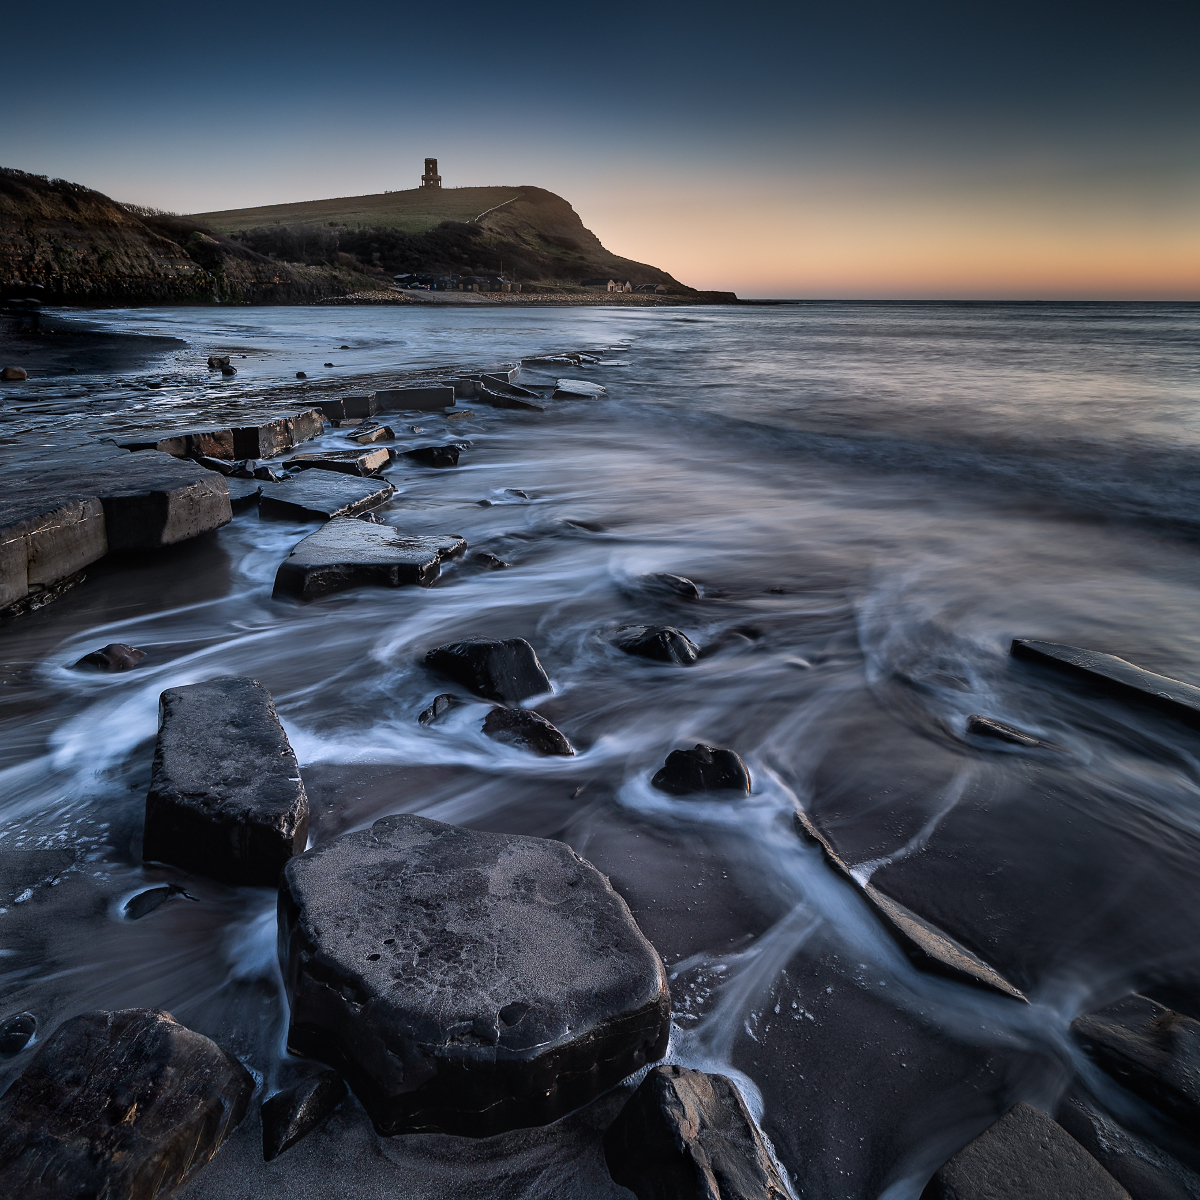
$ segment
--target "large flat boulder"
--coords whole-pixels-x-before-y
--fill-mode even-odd
[[[1089,682],[1108,694],[1139,701],[1175,716],[1192,727],[1200,728],[1200,688],[1147,670],[1114,655],[1055,643],[1016,638],[1012,643],[1011,652],[1013,656],[1045,665]]]
[[[316,452],[294,455],[287,460],[286,465],[334,471],[338,473],[361,476],[371,476],[386,468],[392,462],[388,450],[381,448],[365,448],[360,450]]]
[[[296,445],[322,435],[325,421],[320,410],[314,408],[284,415],[267,417],[255,422],[233,427],[234,452],[232,457],[240,459],[256,459],[271,458],[286,452]]]
[[[191,457],[200,455],[222,460],[231,460],[235,457],[233,431],[230,427],[201,428],[166,430],[140,430],[115,437],[115,444],[129,451],[155,450],[178,457]]]
[[[340,516],[351,516],[379,506],[391,498],[395,490],[392,485],[375,479],[368,480],[346,477],[327,471],[305,471],[288,480],[264,485],[259,496],[259,515],[283,517],[298,520],[327,520]]]
[[[923,1194],[923,1200],[1130,1200],[1127,1192],[1057,1122],[1026,1103],[1019,1103],[949,1160],[935,1174]]]
[[[532,646],[522,638],[502,639],[475,637],[437,647],[426,653],[425,664],[466,687],[477,695],[507,704],[516,703],[551,690],[551,684]]]
[[[255,679],[225,677],[165,690],[160,697],[160,725],[145,813],[143,859],[168,863],[233,884],[275,886],[285,863],[305,849],[310,809],[298,765],[267,689]]]
[[[203,1167],[242,1120],[255,1087],[254,1078],[238,1061],[207,1038],[180,1025],[167,1012],[133,1009],[82,1014],[60,1025],[0,1100],[0,1193],[16,1200],[77,1200],[89,1197],[152,1200],[169,1196]]]
[[[428,1130],[478,1137],[554,1121],[664,1054],[669,1034],[670,998],[662,962],[606,879],[563,843],[531,837],[477,832],[414,816],[393,816],[307,852],[287,865],[280,894],[280,944],[290,1008],[289,1048],[333,1066],[345,1076],[381,1134]]]
[[[715,1200],[791,1200],[791,1192],[734,1084],[727,1077],[671,1065],[652,1068],[606,1133],[603,1146],[612,1179],[632,1191],[642,1200]]]
[[[390,526],[367,523],[356,518],[339,518],[334,519],[298,543],[277,571],[273,594],[310,600],[344,589],[366,585],[395,587],[410,584],[430,586],[439,578],[442,561],[465,551],[467,542],[458,535],[409,536]]]

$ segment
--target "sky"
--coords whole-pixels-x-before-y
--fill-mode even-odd
[[[184,213],[416,187],[426,156],[437,157],[445,186],[534,184],[566,197],[610,251],[660,266],[688,284],[756,298],[1200,299],[1200,4],[1189,2],[1089,3],[744,3],[740,5],[618,0],[599,6],[461,1],[452,6],[373,0],[335,4],[212,1],[206,7],[65,2],[14,6],[6,18],[5,102],[0,114],[0,164],[82,183],[120,199]]]

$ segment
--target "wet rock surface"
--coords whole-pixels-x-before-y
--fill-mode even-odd
[[[1129,1200],[1128,1193],[1056,1122],[1029,1104],[1019,1103],[938,1170],[923,1194],[923,1200]]]
[[[675,750],[668,755],[665,764],[652,778],[652,785],[662,791],[677,795],[688,795],[712,792],[722,792],[748,795],[751,789],[751,782],[748,770],[737,752],[704,744],[698,744],[689,750]]]
[[[328,1070],[317,1073],[286,1089],[276,1093],[264,1101],[261,1107],[263,1138],[263,1157],[265,1161],[272,1161],[326,1121],[347,1094],[346,1082],[334,1071]]]
[[[286,460],[286,465],[307,468],[328,470],[350,475],[367,476],[376,474],[387,467],[392,459],[386,449],[367,449],[359,451],[333,451],[295,455]]]
[[[1038,747],[1046,745],[1043,741],[1014,727],[998,720],[980,715],[970,715],[967,720],[966,730],[968,734],[981,737],[986,737],[1017,745],[1029,747]]]
[[[36,1017],[28,1011],[9,1015],[0,1022],[0,1055],[10,1057],[23,1051],[35,1034],[37,1027]]]
[[[391,498],[395,490],[392,485],[381,481],[356,479],[325,471],[304,471],[291,479],[278,483],[263,485],[259,498],[260,515],[302,520],[315,519],[327,520],[340,516],[350,516],[379,506]]]
[[[495,740],[522,748],[540,756],[573,756],[575,752],[568,739],[551,723],[539,714],[529,709],[495,707],[486,715],[482,728],[484,733]]]
[[[1200,1023],[1136,993],[1097,1012],[1077,1018],[1072,1024],[1071,1032],[1097,1064],[1125,1086],[1196,1134],[1200,1136]]]
[[[164,1012],[136,1009],[83,1014],[59,1026],[0,1100],[0,1190],[14,1198],[117,1196],[145,1200],[168,1196],[204,1166],[243,1118],[255,1086],[249,1071],[212,1041],[182,1026]]]
[[[160,696],[160,723],[145,817],[143,859],[164,862],[229,883],[275,886],[284,863],[305,849],[310,809],[298,765],[276,713],[270,693],[258,681],[242,677],[226,677],[166,690]]]
[[[374,392],[374,399],[377,405],[377,411],[405,411],[409,410],[433,412],[439,412],[455,404],[455,388],[449,385],[428,387],[412,387],[381,390]]]
[[[670,626],[628,626],[618,630],[614,640],[615,645],[627,653],[654,660],[688,666],[696,662],[699,655],[699,648],[682,632]]]
[[[123,672],[136,668],[147,656],[146,652],[138,648],[122,643],[111,643],[82,657],[74,664],[78,668],[88,668],[106,672]]]
[[[423,725],[433,724],[455,708],[467,703],[449,692],[437,696],[418,716],[419,723]]]
[[[688,600],[698,601],[703,597],[698,585],[689,578],[675,574],[659,572],[644,577],[648,584],[656,590]]]
[[[521,836],[479,833],[418,817],[399,815],[316,848],[288,865],[280,897],[281,950],[291,1008],[289,1047],[341,1070],[381,1133],[428,1129],[481,1137],[558,1119],[666,1052],[670,1001],[663,964],[605,878],[562,843]]]
[[[465,551],[467,543],[458,535],[408,536],[388,525],[378,525],[351,518],[335,518],[297,544],[277,572],[273,593],[310,600],[349,588],[367,585],[394,587],[405,585],[431,586],[439,578],[442,562]]]
[[[461,684],[479,696],[509,704],[517,703],[551,690],[551,684],[532,646],[522,638],[498,639],[475,637],[437,647],[426,653],[425,662],[427,666]]]
[[[734,1084],[726,1077],[670,1065],[652,1068],[605,1135],[606,1158],[612,1178],[643,1200],[659,1200],[667,1197],[691,1200],[791,1200],[789,1188]]]
[[[424,465],[436,468],[457,467],[462,447],[457,444],[448,444],[441,446],[430,446],[418,448],[404,452],[405,456]]]

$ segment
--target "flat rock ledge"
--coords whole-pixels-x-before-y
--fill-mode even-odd
[[[160,724],[145,815],[143,859],[168,863],[232,884],[277,886],[283,865],[306,847],[310,809],[298,765],[267,689],[258,681],[242,677],[225,677],[165,690],[160,697]]]
[[[289,863],[280,892],[280,949],[291,1013],[288,1043],[293,1052],[325,1062],[345,1077],[382,1135],[429,1130],[478,1137],[551,1122],[590,1101],[666,1051],[671,999],[662,962],[607,879],[563,843],[531,837],[477,832],[414,816],[393,816],[316,848]]]
[[[982,987],[1026,1003],[1024,994],[987,963],[940,929],[870,884],[861,882],[806,813],[797,808],[794,814],[794,825],[799,835],[819,845],[828,864],[859,892],[870,905],[908,958],[919,968]]]
[[[673,1065],[653,1067],[606,1133],[603,1146],[612,1180],[634,1192],[640,1200],[791,1200],[791,1192],[773,1156],[731,1079]]]
[[[119,1197],[123,1200],[152,1200],[169,1195],[203,1167],[242,1120],[255,1088],[254,1078],[238,1061],[207,1038],[181,1025],[163,1011],[135,1009],[88,1013],[66,1021],[48,1040],[0,1100],[0,1194],[20,1200],[61,1200],[68,1197]]]
[[[259,515],[300,520],[328,520],[340,516],[352,516],[379,506],[389,500],[396,490],[391,484],[375,479],[361,479],[321,470],[307,470],[288,480],[264,483],[259,494]]]
[[[310,601],[334,592],[364,585],[395,587],[406,585],[431,586],[439,578],[442,562],[466,551],[467,543],[459,535],[407,536],[391,526],[372,524],[353,518],[335,518],[297,544],[278,569],[273,593]]]
[[[1129,1195],[1103,1167],[1055,1121],[1028,1104],[1019,1103],[936,1171],[921,1200],[1130,1200]]]
[[[525,639],[515,638],[505,640],[475,637],[437,647],[429,651],[425,658],[425,665],[467,688],[477,695],[506,704],[514,704],[551,690],[551,684],[532,646]]]

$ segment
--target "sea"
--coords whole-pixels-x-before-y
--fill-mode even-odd
[[[158,554],[103,562],[61,600],[0,627],[0,861],[48,863],[37,885],[0,898],[0,1016],[30,1010],[43,1034],[87,1009],[161,1008],[240,1055],[270,1093],[291,1078],[272,889],[236,888],[140,861],[140,834],[161,690],[222,675],[252,676],[270,688],[311,797],[313,845],[395,813],[565,840],[610,878],[669,969],[674,1013],[671,1061],[732,1076],[801,1197],[914,1200],[944,1160],[1019,1100],[1056,1114],[1074,1102],[1186,1161],[1168,1123],[1094,1067],[1069,1030],[1073,1019],[1139,989],[1183,1011],[1200,1004],[1200,733],[1008,653],[1018,636],[1102,651],[1200,685],[1200,304],[794,302],[663,308],[412,307],[196,308],[57,312],[53,320],[118,334],[176,339],[133,370],[36,376],[2,397],[0,447],[176,423],[242,406],[285,409],[429,375],[583,350],[598,362],[525,366],[518,382],[547,390],[560,376],[603,385],[603,397],[546,399],[546,412],[501,411],[460,399],[464,419],[414,413],[394,422],[400,447],[468,441],[457,469],[434,470],[400,457],[386,473],[398,491],[378,517],[404,532],[461,534],[470,548],[431,588],[360,588],[307,604],[271,598],[277,566],[314,525],[241,513],[217,533]],[[331,1123],[273,1163],[223,1150],[184,1194],[202,1197],[327,1195],[336,1162],[341,1196],[621,1196],[605,1173],[594,1121],[570,1119],[537,1144],[500,1140],[489,1163],[433,1135],[375,1141],[353,1099]],[[416,717],[448,684],[423,665],[427,649],[470,635],[528,639],[554,686],[532,704],[572,741],[573,758],[540,758],[482,735],[482,701],[427,726]],[[910,960],[860,890],[872,885],[984,960],[1026,997],[1003,997]],[[701,743],[737,751],[753,779],[747,799],[672,797],[649,783],[669,752]],[[688,668],[631,657],[614,644],[628,625],[673,625],[702,650]],[[75,669],[81,655],[114,641],[148,652],[137,670],[108,676]],[[973,714],[1010,724],[1043,743],[1031,748],[968,733]],[[855,876],[847,881],[796,827],[798,808],[821,830]],[[125,913],[130,898],[169,882],[183,889],[138,921]],[[205,368],[208,354],[229,355],[239,374],[227,379]],[[344,431],[330,429],[310,449],[346,448]],[[699,598],[672,591],[662,574],[693,580]],[[29,1059],[0,1060],[0,1086]],[[484,570],[477,552],[510,564]]]

